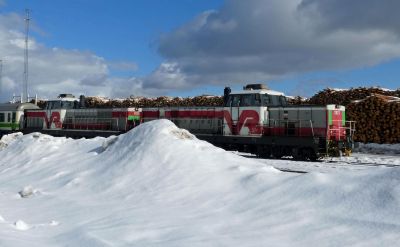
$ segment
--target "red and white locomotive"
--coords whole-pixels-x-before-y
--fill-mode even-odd
[[[85,108],[84,103],[84,96],[80,97],[79,101],[72,94],[60,94],[57,99],[47,101],[46,106],[42,109],[32,110],[26,111],[25,118],[25,132],[38,131],[57,136],[85,137],[104,136],[108,136],[125,132],[133,128],[140,123],[140,110],[133,108]]]
[[[270,90],[259,84],[249,84],[242,91],[231,92],[229,88],[225,88],[224,95],[224,106],[218,107],[170,107],[148,108],[116,108],[100,109],[84,108],[82,97],[79,101],[70,95],[61,95],[57,100],[49,101],[45,110],[26,110],[26,131],[40,131],[55,135],[64,135],[77,137],[104,136],[125,132],[143,122],[159,119],[169,119],[179,127],[188,130],[199,138],[227,149],[234,149],[254,153],[263,157],[272,157],[292,156],[297,159],[306,159],[313,160],[326,155],[337,155],[341,153],[350,151],[353,143],[352,138],[354,131],[354,122],[345,121],[345,107],[336,105],[314,106],[298,106],[288,105],[284,94]]]
[[[270,90],[259,84],[250,84],[245,87],[243,91],[231,92],[229,88],[224,89],[224,107],[178,107],[142,108],[142,122],[163,118],[170,119],[179,127],[188,130],[199,138],[210,142],[223,148],[251,152],[263,157],[273,156],[279,158],[283,156],[292,156],[297,159],[306,159],[313,160],[325,155],[337,155],[350,152],[353,144],[352,138],[355,123],[345,119],[345,107],[336,105],[316,106],[298,106],[288,105],[284,93]]]

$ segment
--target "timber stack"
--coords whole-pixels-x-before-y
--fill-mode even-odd
[[[202,106],[206,107],[219,106],[223,106],[223,97],[219,96],[200,96],[184,98],[178,97],[169,97],[163,96],[161,97],[154,98],[138,97],[134,97],[121,100],[112,100],[104,99],[97,97],[86,97],[86,106],[90,108],[98,108],[121,107],[133,107],[137,108],[150,107],[174,107],[181,106],[179,107]]]
[[[400,88],[396,91],[373,87],[365,88],[367,87],[360,87],[358,88],[352,88],[347,90],[339,89],[334,89],[328,88],[324,90],[319,92],[309,99],[308,103],[311,104],[322,105],[331,104],[335,104],[342,105],[346,106],[355,100],[365,99],[373,94],[378,94],[382,95],[400,97]]]
[[[367,143],[371,142],[374,143],[400,143],[400,98],[396,97],[377,94],[373,94],[362,100],[355,101],[347,105],[347,118],[356,121],[356,130],[354,138],[355,141]]]

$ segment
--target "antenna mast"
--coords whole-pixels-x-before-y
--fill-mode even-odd
[[[2,76],[3,64],[3,60],[0,59],[0,93],[1,95],[2,87]]]
[[[30,101],[29,100],[28,97],[28,43],[29,25],[30,17],[30,13],[29,9],[26,9],[25,12],[26,12],[25,23],[25,45],[24,64],[24,78],[23,91],[23,95],[21,95],[21,103]]]

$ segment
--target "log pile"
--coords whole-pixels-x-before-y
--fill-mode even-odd
[[[340,90],[328,88],[324,90],[319,92],[309,99],[308,103],[311,104],[321,105],[332,104],[344,105],[345,106],[351,103],[352,101],[357,100],[364,99],[369,96],[373,94],[377,94],[389,96],[393,96],[400,97],[400,89],[396,91],[387,90],[379,88],[373,87],[368,88],[364,87],[360,87],[358,88],[352,88],[348,90]]]
[[[209,107],[216,106],[223,106],[223,97],[217,96],[197,96],[192,98],[168,97],[162,96],[164,97],[150,98],[140,97],[130,98],[122,100],[113,100],[103,99],[96,97],[87,97],[85,101],[86,107],[91,108],[98,108],[121,107],[133,107],[137,108],[148,107],[173,107],[178,106],[182,107],[199,106]]]
[[[367,143],[373,142],[374,143],[400,143],[400,98],[377,94],[374,94],[362,100],[355,101],[347,106],[347,116],[348,120],[356,121],[356,131],[354,137],[355,141]]]
[[[308,99],[300,96],[295,96],[297,97],[287,97],[287,103],[290,105],[303,105],[310,104]]]

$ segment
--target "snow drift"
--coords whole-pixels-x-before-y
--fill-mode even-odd
[[[188,132],[178,128],[170,121],[160,120],[146,123],[123,135],[117,137],[73,140],[65,138],[56,138],[42,134],[16,135],[3,138],[0,153],[0,246],[26,246],[34,242],[38,246],[311,246],[334,246],[354,245],[363,246],[392,246],[400,239],[400,182],[400,170],[396,168],[387,168],[331,174],[311,173],[303,175],[284,173],[262,163],[230,153],[199,140]],[[29,192],[25,198],[19,192]]]

